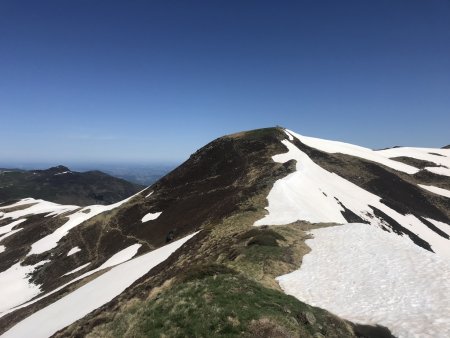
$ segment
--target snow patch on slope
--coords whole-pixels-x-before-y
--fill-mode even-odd
[[[284,133],[287,135],[289,140],[292,141],[294,140],[294,138],[287,130],[283,129]]]
[[[72,250],[71,248],[67,254],[67,256],[70,256],[82,250],[77,246],[75,247],[72,248]]]
[[[17,324],[4,334],[2,337],[32,337],[37,338],[50,336],[59,330],[82,318],[89,313],[110,301],[121,293],[134,282],[144,275],[154,267],[164,261],[175,251],[196,234],[194,233],[179,240],[131,260],[115,267],[69,294],[30,316]]]
[[[11,223],[0,227],[0,235],[9,234],[7,233],[11,232],[14,227],[19,224],[27,220],[25,219],[22,219],[14,221]],[[2,238],[3,237],[0,237],[0,241]]]
[[[140,244],[134,244],[122,250],[115,254],[111,257],[99,267],[94,270],[98,271],[124,262],[130,259],[135,256],[139,249],[142,245]]]
[[[72,174],[72,172],[70,171],[65,171],[63,172],[62,172],[54,174],[54,176],[59,175],[68,174]]]
[[[162,212],[157,212],[155,213],[149,213],[145,215],[142,219],[142,223],[147,222],[151,220],[155,220],[156,219],[160,216]]]
[[[62,275],[62,276],[66,276],[72,274],[81,270],[85,268],[86,267],[92,263],[89,262],[76,268]]]
[[[425,169],[440,175],[450,176],[450,149],[426,148],[400,147],[376,151],[379,154],[388,158],[399,157],[408,157],[430,162],[432,162],[441,167],[426,167]]]
[[[427,185],[418,184],[420,187],[433,193],[446,197],[450,198],[450,190],[445,189],[433,186]]]
[[[0,237],[0,242],[6,238],[13,235],[17,232],[23,230],[23,228],[20,228],[13,230],[1,236]]]
[[[33,198],[24,198],[12,204],[7,205],[3,206],[0,207],[0,210],[3,210],[19,206],[32,204],[35,203],[36,200]]]
[[[24,228],[20,228],[12,230],[13,228],[19,224],[27,220],[25,219],[21,219],[0,227],[0,242],[1,242],[6,238],[23,229]],[[0,253],[4,251],[6,249],[4,245],[1,245],[0,248]]]
[[[276,278],[285,292],[309,304],[326,309],[351,321],[368,324],[379,324],[388,327],[397,337],[450,337],[450,266],[449,262],[432,253],[421,249],[403,237],[395,236],[371,225],[354,223],[312,230],[314,238],[306,241],[312,251],[304,257],[300,270]]]
[[[450,241],[444,238],[429,228],[413,215],[402,215],[381,202],[381,198],[367,191],[337,175],[324,169],[311,160],[307,155],[286,139],[281,142],[289,149],[287,153],[272,156],[274,161],[284,163],[292,159],[296,160],[296,171],[281,179],[276,181],[267,198],[268,200],[267,215],[254,223],[255,226],[268,225],[279,225],[288,224],[299,220],[308,221],[312,223],[348,223],[342,214],[345,210],[343,205],[365,221],[373,225],[389,229],[384,220],[376,216],[372,207],[375,207],[430,244],[433,251],[450,258]]]
[[[13,204],[6,206],[0,208],[4,210],[6,209],[18,207],[23,206],[23,209],[3,213],[1,219],[11,218],[13,219],[17,219],[21,217],[29,215],[46,214],[47,217],[52,216],[56,216],[63,213],[74,210],[79,208],[78,206],[70,205],[62,205],[47,201],[43,200],[30,198],[27,198]]]
[[[425,169],[433,173],[440,175],[446,176],[450,176],[450,169],[443,167],[426,167]]]
[[[62,238],[73,228],[77,226],[87,220],[101,213],[112,210],[122,205],[135,196],[135,195],[114,204],[103,206],[105,205],[92,205],[84,208],[66,217],[70,219],[67,222],[57,229],[52,233],[42,238],[36,242],[32,244],[31,249],[27,255],[40,254],[52,249],[56,247],[58,242]]]
[[[19,305],[37,295],[41,292],[40,288],[41,287],[30,282],[30,274],[34,272],[38,267],[48,262],[48,260],[45,260],[33,265],[22,266],[20,262],[13,265],[6,270],[0,273],[0,314],[9,309]]]
[[[308,146],[328,153],[340,153],[361,158],[381,164],[396,170],[404,172],[408,174],[413,174],[418,173],[419,169],[409,165],[390,159],[382,154],[371,149],[355,145],[337,141],[332,141],[311,137],[303,136],[287,129],[289,134],[295,136],[299,141]]]
[[[27,303],[24,303],[19,306],[9,308],[9,309],[3,312],[0,311],[0,317],[5,315],[18,309],[28,306],[61,290],[67,286],[73,283],[104,269],[109,268],[114,266],[125,262],[133,257],[137,252],[141,245],[142,244],[134,244],[120,251],[112,256],[100,266],[92,270],[88,271],[81,275],[68,282],[45,294],[41,296],[30,301],[27,301],[31,298],[26,299]],[[76,272],[75,270],[70,273]],[[69,273],[65,274],[68,275]]]

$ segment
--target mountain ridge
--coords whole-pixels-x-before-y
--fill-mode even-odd
[[[89,208],[67,210],[62,206],[54,217],[46,218],[39,214],[28,216],[26,204],[0,209],[0,229],[11,224],[12,216],[21,211],[26,219],[10,229],[10,233],[20,227],[24,228],[0,242],[5,248],[0,257],[4,261],[21,263],[23,268],[45,262],[34,268],[30,282],[39,285],[44,295],[58,289],[60,285],[94,271],[92,277],[85,277],[34,303],[1,315],[0,325],[12,335],[18,322],[22,328],[33,328],[33,313],[43,316],[61,301],[98,275],[107,277],[105,270],[95,271],[118,253],[133,249],[134,257],[108,271],[127,266],[140,257],[159,250],[176,241],[188,238],[172,255],[130,283],[126,289],[92,312],[74,320],[70,326],[55,327],[56,336],[128,336],[160,333],[175,336],[190,334],[240,335],[286,337],[298,335],[312,337],[361,337],[392,336],[388,329],[376,325],[387,326],[395,334],[420,330],[404,317],[401,326],[392,325],[389,317],[374,322],[367,317],[354,317],[354,311],[368,295],[356,293],[352,304],[344,304],[350,313],[339,317],[287,294],[297,294],[281,278],[296,278],[318,251],[309,245],[316,231],[323,233],[357,224],[364,231],[381,231],[407,252],[413,251],[414,257],[440,257],[444,252],[439,244],[448,243],[449,199],[443,195],[429,190],[439,187],[445,192],[449,177],[432,171],[435,167],[418,168],[388,159],[399,154],[378,152],[307,138],[281,128],[269,128],[224,136],[211,142],[196,152],[184,163],[154,184],[115,206],[96,211]],[[26,256],[35,245],[64,227],[68,218],[81,219],[46,252]],[[328,211],[325,218],[311,221],[304,212],[315,204]],[[279,207],[288,208],[292,218],[270,223],[267,217],[276,217]],[[351,187],[367,205],[356,204],[344,194]],[[440,163],[447,159],[415,150],[420,155],[413,155]],[[283,200],[298,179],[302,180],[294,199]],[[436,289],[449,287],[441,275],[436,275]],[[285,182],[287,190],[276,200],[272,196]],[[337,247],[336,257],[352,243]],[[395,148],[404,155],[413,156],[404,148]],[[57,277],[82,267],[63,279]],[[321,198],[322,204],[312,203],[316,197]],[[73,255],[66,255],[75,248],[81,249]],[[351,321],[341,319],[346,317],[363,319]],[[9,269],[6,264],[0,271],[0,275]],[[387,261],[395,261],[395,257],[387,256]],[[447,299],[441,296],[439,307]],[[444,165],[437,172],[446,173]],[[227,303],[227,297],[231,297],[233,304]],[[332,177],[332,184],[328,184],[327,177]],[[399,313],[409,314],[408,308]],[[194,318],[208,318],[200,322]],[[433,188],[422,183],[433,183]],[[32,229],[41,229],[40,235]],[[404,291],[406,297],[412,289]],[[315,211],[308,215],[319,216]],[[350,281],[346,279],[338,287]]]
[[[83,206],[93,204],[108,204],[116,202],[127,197],[144,188],[144,187],[109,175],[98,170],[83,172],[72,171],[67,166],[59,165],[43,170],[27,170],[5,169],[0,169],[0,203],[18,199],[30,197],[40,199],[44,199],[52,202],[64,204],[74,204]]]

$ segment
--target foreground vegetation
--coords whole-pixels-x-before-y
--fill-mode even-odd
[[[289,242],[293,235],[302,231],[299,224],[271,229],[251,229],[235,237],[235,242],[230,246],[227,254],[218,258],[219,263],[196,265],[151,292],[145,300],[137,299],[130,301],[112,321],[98,326],[90,333],[90,337],[229,337],[354,337],[353,329],[348,323],[321,309],[307,305],[281,291],[273,278],[273,274],[286,269],[289,264],[294,264],[294,251],[299,248]],[[280,266],[274,272],[274,265]]]
[[[195,272],[187,277],[184,281],[143,302],[139,301],[131,305],[113,321],[96,329],[90,336],[131,337],[210,337],[214,336],[231,337],[245,336],[258,337],[352,337],[353,335],[349,325],[324,311],[307,305],[279,291],[264,287],[236,272],[228,271],[220,266],[196,267]]]

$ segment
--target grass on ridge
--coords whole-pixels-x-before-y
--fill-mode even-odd
[[[307,305],[279,291],[267,288],[226,267],[217,264],[197,267],[182,277],[182,282],[163,291],[154,298],[128,306],[127,310],[119,314],[112,322],[98,327],[91,333],[92,337],[100,336],[123,337],[237,337],[243,336],[252,337],[311,337],[315,334],[328,334],[327,337],[351,337],[348,325],[322,310]]]

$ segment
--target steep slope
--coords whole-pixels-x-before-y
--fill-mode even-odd
[[[287,130],[288,139],[283,140],[289,152],[274,156],[274,161],[282,163],[293,159],[297,161],[297,171],[276,182],[268,197],[269,203],[268,209],[269,214],[254,224],[282,225],[300,219],[314,223],[335,222],[344,226],[311,231],[315,238],[307,241],[312,250],[299,270],[277,278],[285,291],[310,304],[322,307],[356,322],[376,323],[388,326],[394,334],[402,337],[445,336],[450,335],[450,323],[446,309],[450,308],[450,244],[449,199],[444,188],[450,182],[444,170],[436,176],[432,192],[423,187],[421,179],[423,172],[431,172],[433,168],[420,169],[393,162],[388,158],[401,154],[420,159],[426,158],[446,169],[450,158],[448,150],[401,148],[376,152],[352,145],[306,137]]]
[[[415,243],[430,251],[436,251],[450,258],[449,235],[437,225],[441,223],[450,224],[450,202],[446,196],[436,190],[431,192],[423,187],[422,182],[417,174],[423,171],[428,172],[428,168],[422,170],[392,160],[382,151],[375,152],[365,148],[329,141],[304,137],[293,132],[289,132],[290,140],[282,141],[289,151],[273,159],[282,163],[293,160],[297,160],[297,171],[276,183],[269,196],[269,215],[256,224],[284,224],[299,220],[305,220],[313,223],[326,222],[343,223],[353,221],[367,223],[379,226],[386,230],[409,236]],[[450,180],[444,175],[433,175],[437,177],[433,187],[444,191]],[[450,158],[442,155],[441,162],[447,164]],[[442,153],[450,153],[448,150],[441,150]],[[401,147],[394,150],[403,151]]]
[[[433,295],[446,291],[449,286],[447,277],[450,214],[449,198],[420,186],[425,185],[447,190],[449,177],[394,160],[389,155],[359,147],[305,137],[280,128],[269,128],[222,137],[203,147],[179,167],[151,186],[123,201],[110,206],[64,206],[38,200],[27,199],[0,209],[0,281],[0,286],[16,283],[18,292],[6,290],[0,297],[9,297],[0,310],[0,324],[5,337],[48,336],[60,330],[55,336],[129,337],[134,336],[225,336],[290,337],[391,337],[390,331],[375,324],[386,325],[401,337],[436,328],[438,335],[448,329],[447,322],[436,313],[449,301],[444,297],[428,302],[417,293],[427,281],[417,277],[407,290],[403,308],[397,309],[394,323],[377,314],[367,295],[382,295],[386,289],[398,296],[404,285],[379,284],[381,289],[368,293],[360,288],[368,279],[354,279],[351,262],[366,256],[365,268],[378,278],[377,266],[382,266],[388,276],[394,276],[400,265],[410,259],[420,260],[434,276]],[[414,300],[427,307],[427,316],[418,327],[411,324],[410,309]],[[329,232],[340,239],[332,251],[327,249],[332,240],[315,241],[323,234],[325,239]],[[346,303],[335,297],[343,289],[354,290]],[[405,279],[414,271],[412,265],[404,264]],[[382,260],[366,258],[384,249]],[[327,264],[334,261],[341,271],[331,270]],[[307,276],[315,276],[313,282],[304,278],[303,267]],[[327,268],[318,272],[310,268],[322,266]],[[337,313],[346,319],[341,319],[326,310]],[[345,312],[339,313],[339,305],[344,305]],[[315,295],[322,294],[328,296],[318,300]],[[327,276],[328,270],[334,271],[335,276]],[[98,293],[100,301],[92,303]]]
[[[0,169],[0,203],[29,197],[38,199],[42,199],[53,202],[63,204],[87,205],[94,204],[110,204],[121,200],[131,195],[145,187],[132,183],[111,176],[99,171],[78,172],[72,171],[66,167],[62,166],[58,166],[43,170],[31,170],[31,171],[12,169]]]

